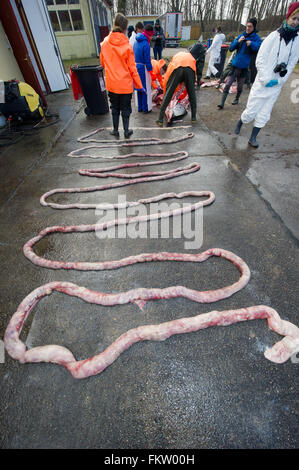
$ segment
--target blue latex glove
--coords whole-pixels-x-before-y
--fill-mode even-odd
[[[276,78],[275,80],[271,80],[264,86],[267,87],[272,87],[278,85],[278,81]]]
[[[146,90],[143,88],[142,89],[138,89],[137,91],[147,94]]]

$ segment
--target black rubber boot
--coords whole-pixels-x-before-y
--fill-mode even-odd
[[[124,133],[125,138],[129,138],[133,133],[133,130],[128,130],[128,131]]]
[[[240,119],[238,122],[234,132],[237,136],[238,134],[239,136],[241,128],[243,124],[242,120]]]
[[[127,116],[122,116],[123,124],[124,134],[125,138],[129,138],[133,133],[133,130],[130,130],[129,127],[129,117]]]
[[[239,104],[239,99],[241,94],[242,93],[238,92],[235,99],[232,103],[232,105],[236,105]]]
[[[251,136],[248,142],[252,147],[257,148],[259,147],[259,145],[256,139],[257,136],[261,129],[262,128],[254,127],[253,127]]]
[[[222,100],[220,105],[217,105],[219,109],[223,109],[224,105],[228,95],[228,92],[223,92]]]
[[[119,126],[119,115],[113,114],[112,113],[113,129],[110,133],[110,135],[117,136],[118,138],[119,134],[118,128]]]

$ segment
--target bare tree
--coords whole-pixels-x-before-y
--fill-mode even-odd
[[[125,16],[126,12],[126,0],[118,0],[117,3],[117,12],[123,13]]]
[[[184,20],[200,24],[202,31],[209,30],[218,22],[226,21],[226,23],[232,27],[232,31],[237,29],[239,31],[240,25],[248,18],[255,16],[261,22],[271,28],[272,24],[276,25],[285,18],[289,2],[285,0],[141,0],[114,0],[114,11],[119,11],[125,14],[136,15],[143,15],[148,14],[161,15],[166,12],[182,11],[184,15]]]

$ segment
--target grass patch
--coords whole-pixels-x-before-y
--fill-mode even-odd
[[[184,48],[188,48],[197,42],[196,40],[181,40],[180,43],[180,47]]]

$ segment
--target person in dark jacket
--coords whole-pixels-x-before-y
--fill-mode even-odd
[[[165,38],[163,29],[160,25],[160,22],[158,18],[155,23],[154,32],[154,34],[152,38],[154,58],[156,60],[160,60],[162,57],[162,51],[165,45]]]
[[[237,95],[232,104],[235,105],[239,103],[239,99],[246,79],[251,60],[252,54],[257,52],[261,45],[262,41],[256,31],[257,20],[254,18],[250,18],[247,23],[246,30],[232,42],[229,49],[232,52],[236,50],[236,54],[232,61],[232,70],[224,90],[221,103],[218,106],[219,109],[223,109],[227,97],[231,86],[235,80],[237,83]]]
[[[193,55],[196,57],[196,78],[197,88],[200,88],[200,84],[202,76],[205,63],[206,51],[205,47],[203,45],[199,40],[198,42],[189,47],[188,51]]]

